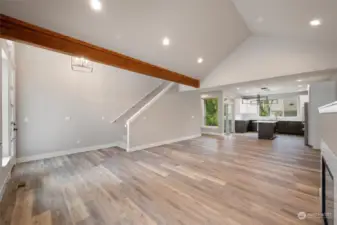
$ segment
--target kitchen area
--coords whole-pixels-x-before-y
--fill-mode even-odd
[[[277,95],[263,96],[260,95],[238,98],[231,102],[227,100],[225,103],[225,133],[228,133],[228,130],[237,133],[249,133],[253,134],[256,133],[257,138],[272,140],[277,137],[277,134],[283,134],[303,136],[306,136],[305,127],[308,113],[307,112],[309,98],[307,92],[297,93]]]

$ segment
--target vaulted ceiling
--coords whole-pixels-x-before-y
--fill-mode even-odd
[[[237,9],[243,17],[246,23],[252,32],[257,35],[268,36],[272,36],[282,38],[286,38],[299,39],[307,41],[312,41],[337,42],[337,0],[232,0],[235,4]],[[314,28],[309,26],[309,22],[315,19],[319,19],[323,25]]]
[[[217,86],[240,82],[334,68],[337,51],[334,55],[337,44],[337,0],[176,0],[99,0],[102,4],[102,9],[98,11],[93,10],[90,5],[91,0],[26,0],[20,1],[0,0],[0,13],[8,15],[105,48],[110,49],[158,66],[199,79],[203,79],[203,87]],[[318,19],[322,22],[322,26],[314,27],[310,26],[309,22],[314,19]],[[170,38],[170,46],[163,46],[162,42],[165,37]],[[204,59],[203,64],[196,63],[199,56]]]
[[[116,51],[141,60],[159,66],[196,78],[202,78],[209,74],[215,67],[249,36],[250,32],[241,16],[236,9],[232,1],[228,0],[136,0],[101,0],[103,10],[95,11],[90,7],[90,0],[37,0],[9,1],[1,0],[0,12],[4,14],[69,36],[109,49]],[[167,36],[170,40],[170,46],[162,46],[162,39]],[[198,57],[205,59],[202,64],[197,63]]]
[[[285,76],[290,76],[296,74],[305,74],[309,72],[337,69],[337,0],[232,0],[238,10],[244,19],[252,34],[245,42],[238,47],[213,70],[209,75],[205,77],[201,83],[201,88],[218,87],[225,85],[276,77]]]

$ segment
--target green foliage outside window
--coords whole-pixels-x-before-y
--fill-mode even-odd
[[[208,126],[218,126],[218,99],[214,98],[215,99],[204,99],[205,113],[205,125]]]
[[[260,101],[259,107],[260,111],[259,109],[260,113],[260,116],[270,116],[270,106],[271,106],[269,101],[267,100],[264,100]]]

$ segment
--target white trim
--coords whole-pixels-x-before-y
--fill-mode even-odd
[[[213,135],[220,136],[224,136],[224,133],[220,133],[212,132],[203,131],[202,134]]]
[[[155,96],[146,104],[140,109],[131,117],[128,119],[126,123],[129,124],[135,120],[141,113],[147,109],[153,104],[163,95],[175,84],[171,82],[162,90]]]
[[[210,129],[217,129],[220,127],[218,126],[201,126],[201,128]]]
[[[126,146],[126,150],[130,149],[130,124],[128,123],[126,123],[127,135]]]
[[[119,119],[126,113],[135,106],[141,101],[149,95],[155,90],[160,87],[163,83],[163,82],[161,83],[156,87],[144,95],[140,100],[136,102],[124,111],[114,120],[113,121],[112,123],[118,122],[116,121]]]
[[[126,150],[126,146],[125,142],[121,141],[120,141],[116,143],[116,147],[118,147],[122,149]]]
[[[7,165],[11,168],[7,169],[9,170],[7,176],[4,181],[4,183],[2,187],[0,187],[0,203],[1,203],[4,193],[6,190],[7,184],[9,181],[11,177],[11,173],[14,166],[14,163],[12,162],[16,162],[12,159],[14,158],[12,158]],[[5,167],[4,167],[1,169],[5,169]]]
[[[336,202],[337,198],[337,179],[336,181],[337,173],[337,157],[335,154],[327,144],[321,138],[321,154],[324,158],[329,168],[331,173],[334,178],[333,183],[334,181],[334,202]],[[334,207],[334,215],[336,215],[337,211],[337,207]],[[337,225],[337,221],[335,219],[334,224],[335,225]],[[320,202],[322,205],[322,198],[319,199],[321,200]],[[321,178],[322,181],[322,176]],[[322,188],[322,183],[321,186]],[[322,175],[322,173],[320,174]]]
[[[321,141],[321,146],[320,144],[321,152],[322,156],[323,156],[330,169],[330,170],[334,177],[337,177],[337,157],[328,145],[322,140]]]
[[[130,148],[126,151],[131,152],[140,150],[149,149],[147,148],[157,147],[162,145],[171,144],[177,142],[183,141],[200,137],[201,135],[202,134],[198,134],[190,136],[175,139],[163,141],[162,142],[158,142],[150,144],[138,146]]]
[[[11,177],[11,172],[9,172],[6,178],[2,187],[0,187],[0,201],[1,203],[2,199],[7,187],[7,184]]]
[[[68,155],[85,152],[92,151],[109,148],[118,146],[118,143],[116,142],[114,143],[103,145],[92,146],[81,148],[72,149],[47,153],[36,155],[25,157],[17,158],[17,163],[20,163],[34,161],[38,160],[51,158],[55,157]]]
[[[337,113],[337,101],[320,107],[318,109],[320,114],[321,113]]]
[[[8,156],[10,157],[3,157],[2,160],[2,167],[6,167],[9,163],[12,157]]]

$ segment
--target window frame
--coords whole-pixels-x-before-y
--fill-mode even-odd
[[[282,116],[278,116],[276,117],[285,118],[290,118],[299,117],[300,109],[300,103],[298,97],[293,98],[296,99],[296,116],[285,116],[285,109],[284,100],[291,99],[292,99],[291,97],[289,98],[282,98],[274,99],[280,102],[281,100],[282,104]],[[270,102],[269,107],[269,115],[264,116],[262,115],[261,114],[261,107],[259,103],[258,107],[258,116],[261,117],[270,117],[275,116],[271,113],[273,112],[272,108],[272,104]],[[264,101],[263,99],[262,101]]]
[[[207,128],[215,129],[219,127],[219,98],[214,96],[215,97],[212,97],[202,98],[202,110],[203,116],[202,123],[202,127]],[[206,118],[206,113],[207,115],[206,108],[206,101],[208,101],[209,100],[216,100],[217,106],[216,113],[217,125],[207,125]]]

